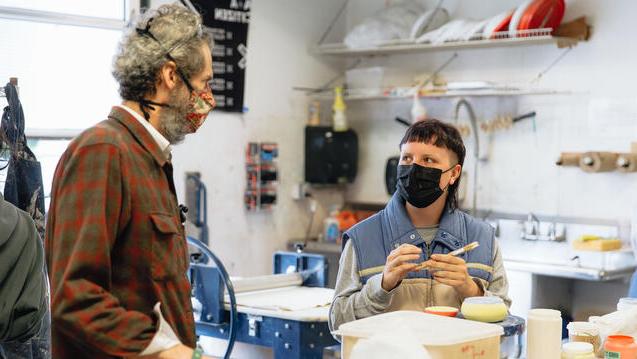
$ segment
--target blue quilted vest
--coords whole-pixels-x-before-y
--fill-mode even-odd
[[[490,282],[493,273],[494,235],[494,228],[482,221],[478,220],[459,210],[445,209],[441,217],[438,230],[431,245],[427,246],[408,216],[405,207],[405,202],[395,193],[391,200],[383,210],[354,226],[343,234],[343,241],[351,240],[356,253],[360,279],[364,283],[372,276],[382,272],[388,255],[394,249],[405,243],[411,244],[419,247],[423,250],[421,258],[418,262],[427,260],[431,254],[445,254],[462,247],[474,241],[478,241],[480,246],[474,250],[459,256],[467,262],[468,271],[471,276]],[[407,278],[432,278],[427,270],[409,273]]]

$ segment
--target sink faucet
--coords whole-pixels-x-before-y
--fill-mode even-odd
[[[565,229],[563,225],[559,226],[554,223],[549,223],[545,234],[541,233],[541,222],[536,215],[530,212],[527,216],[527,220],[524,224],[524,228],[521,232],[521,238],[525,240],[536,241],[549,241],[560,242],[566,240]]]
[[[479,156],[479,141],[477,121],[472,105],[464,98],[461,98],[457,103],[455,107],[455,111],[454,122],[458,121],[460,108],[464,106],[468,114],[472,129],[472,133],[474,141],[473,155],[475,163],[473,174],[472,185],[472,210],[471,214],[476,217],[477,213],[477,188],[478,178]]]
[[[538,235],[540,231],[540,221],[535,214],[534,214],[530,212],[529,213],[527,217],[527,224],[531,224],[531,229],[529,233],[528,234],[534,235]]]

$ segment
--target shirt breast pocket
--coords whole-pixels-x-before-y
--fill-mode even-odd
[[[186,270],[185,257],[183,241],[177,224],[172,215],[161,213],[153,213],[149,215],[153,226],[152,250],[151,267],[153,280],[166,280],[180,276],[185,274]]]

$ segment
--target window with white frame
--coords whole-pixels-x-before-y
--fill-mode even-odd
[[[25,115],[26,132],[29,139],[29,144],[42,164],[45,194],[49,194],[54,170],[58,160],[72,136],[105,119],[112,105],[121,103],[117,90],[117,85],[111,74],[113,58],[130,14],[138,9],[138,0],[28,0],[0,0],[0,86],[4,86],[12,76],[18,78],[19,95]],[[0,173],[0,191],[4,190],[4,174]],[[3,108],[7,101],[0,98],[0,104]],[[0,168],[4,167],[0,158]]]
[[[17,9],[78,16],[91,17],[97,19],[109,19],[122,21],[126,21],[128,6],[127,1],[123,0],[93,0],[89,1],[83,0],[27,0],[0,0],[0,6]]]

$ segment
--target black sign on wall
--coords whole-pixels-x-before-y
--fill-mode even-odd
[[[213,60],[213,79],[211,86],[217,105],[217,109],[230,112],[244,112],[244,95],[248,29],[250,17],[251,0],[191,0],[191,2],[203,17],[204,24],[214,41],[214,46],[212,50]]]

